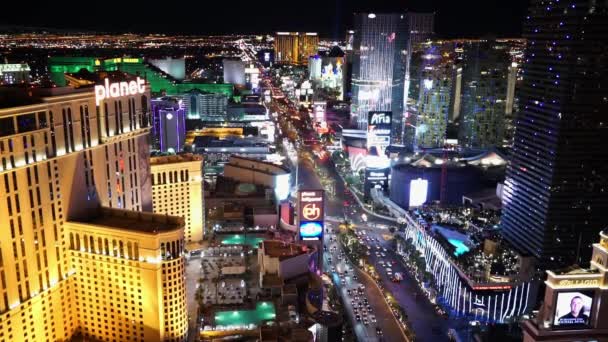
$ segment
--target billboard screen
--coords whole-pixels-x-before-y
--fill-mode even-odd
[[[321,238],[323,231],[323,222],[305,222],[300,225],[300,237],[304,240],[308,240],[312,239],[317,240]]]
[[[415,207],[420,206],[426,202],[427,200],[428,185],[428,181],[424,179],[418,178],[419,179],[414,179],[410,181],[409,205],[411,207]]]
[[[588,328],[590,323],[590,315],[593,302],[593,291],[570,291],[568,292],[562,292],[558,293],[555,308],[556,308],[554,318],[554,327],[557,327],[561,329],[575,329]]]
[[[390,172],[390,168],[378,169],[371,168],[367,167],[365,171],[364,196],[369,196],[372,188],[379,187],[383,190],[387,190],[388,186],[389,176]]]
[[[381,112],[379,111],[372,111],[368,113],[367,143],[368,154],[375,156],[385,156],[385,150],[390,145],[392,122],[392,112],[388,111]]]
[[[323,190],[300,190],[298,197],[298,211],[300,234],[301,239],[321,239],[323,229],[324,213],[324,194]]]

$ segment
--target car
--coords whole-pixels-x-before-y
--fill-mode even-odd
[[[365,317],[363,320],[363,324],[367,326],[369,323],[367,319]]]
[[[355,317],[356,318],[356,322],[357,320],[358,322],[362,320],[361,319],[360,315],[357,314]]]
[[[376,327],[376,333],[378,336],[382,336],[383,334],[382,329],[380,327]]]
[[[358,279],[357,275],[353,275],[353,278],[356,282]]]
[[[350,297],[351,293],[351,290],[349,289],[348,288],[347,293]]]
[[[355,303],[356,304],[354,299],[353,301],[352,299],[351,304],[354,308],[355,307]]]
[[[371,315],[370,318],[370,320],[372,323],[376,323],[377,321],[375,315]]]

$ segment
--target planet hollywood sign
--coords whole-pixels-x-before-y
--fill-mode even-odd
[[[145,80],[137,76],[136,80],[127,82],[126,81],[110,83],[107,77],[104,81],[104,85],[96,85],[94,89],[95,91],[96,103],[97,107],[103,99],[109,98],[113,98],[141,94],[145,93]]]

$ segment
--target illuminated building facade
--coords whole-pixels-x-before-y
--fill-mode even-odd
[[[562,341],[566,342],[585,341],[603,341],[608,340],[608,311],[606,307],[608,299],[608,235],[604,230],[600,235],[600,243],[594,243],[589,269],[574,267],[551,271],[547,271],[546,289],[543,304],[536,317],[523,321],[523,342],[550,341]]]
[[[183,150],[186,134],[186,110],[181,106],[182,100],[176,97],[164,97],[151,100],[152,120],[152,144],[153,148],[163,152],[175,153]]]
[[[167,273],[163,275],[160,270],[166,265],[158,259],[140,259],[160,249],[147,243],[162,241],[162,233],[140,232],[151,226],[147,221],[128,226],[133,232],[120,225],[121,218],[111,219],[100,227],[89,227],[89,220],[98,215],[100,206],[124,210],[103,209],[101,213],[121,213],[120,216],[140,215],[134,212],[152,210],[148,139],[149,127],[149,87],[145,86],[143,92],[128,96],[108,97],[96,106],[96,95],[92,87],[32,89],[27,93],[21,89],[0,89],[0,94],[13,91],[8,97],[0,96],[0,226],[7,229],[0,237],[0,339],[10,341],[69,340],[75,333],[106,341],[156,341],[181,339],[187,329],[177,321],[185,321],[185,311],[173,314],[173,318],[164,316],[163,289]],[[82,234],[89,229],[94,231],[87,242],[83,238],[78,252],[71,248],[70,233]],[[170,231],[172,241],[183,239],[181,226]],[[109,83],[129,81],[129,77],[121,74],[119,79],[116,75],[108,75]],[[91,250],[101,251],[99,237],[109,242],[95,260]],[[171,286],[183,290],[182,279],[176,274]],[[116,256],[116,251],[128,247],[130,241],[134,251]],[[143,269],[158,269],[154,280]],[[99,272],[102,266],[105,273],[109,271],[112,264],[113,277]],[[139,252],[139,260],[127,260]],[[184,262],[180,256],[172,262]],[[166,219],[159,216],[153,215],[153,219]]]
[[[345,49],[348,51],[352,51],[353,49],[354,35],[354,31],[352,30],[347,30],[345,40]]]
[[[520,110],[515,121],[515,135],[503,193],[502,232],[506,239],[517,248],[540,259],[544,266],[575,264],[584,265],[588,263],[592,244],[600,230],[608,225],[608,177],[608,151],[606,147],[606,114],[608,110],[606,91],[608,84],[608,64],[604,62],[608,40],[608,4],[584,2],[555,2],[551,5],[540,1],[531,1],[523,32],[527,42],[523,70],[523,80],[519,95]]]
[[[29,83],[30,79],[30,68],[28,64],[0,64],[0,85],[8,84],[12,84]]]
[[[230,59],[222,59],[223,67],[224,83],[231,83],[237,85],[245,85],[245,65],[244,61],[240,60]]]
[[[76,73],[85,68],[88,72],[101,71],[120,71],[135,75],[139,75],[147,81],[150,88],[150,92],[154,94],[164,93],[167,95],[179,95],[194,90],[230,96],[234,95],[234,85],[230,84],[222,83],[181,82],[152,64],[148,63],[142,58],[131,58],[123,57],[104,59],[93,57],[49,57],[49,71],[52,81],[59,86],[65,85],[64,73]]]
[[[308,66],[309,74],[309,79],[312,81],[314,90],[322,89],[329,94],[339,100],[343,100],[344,95],[346,67],[344,52],[338,47],[334,46],[328,51],[310,57]]]
[[[311,32],[277,32],[275,36],[274,46],[275,56],[275,60],[277,63],[298,64],[306,65],[310,56],[317,54],[319,39],[317,33]]]
[[[178,217],[117,209],[101,208],[96,212],[92,212],[85,218],[65,222],[66,233],[69,237],[69,252],[70,268],[74,271],[73,288],[75,319],[79,326],[79,332],[86,338],[109,341],[183,341],[188,327],[185,287],[184,228],[184,220]]]
[[[505,125],[506,105],[507,105],[509,68],[511,64],[506,46],[489,41],[471,43],[466,45],[463,63],[462,107],[459,143],[463,146],[477,148],[489,148],[503,145]]]
[[[404,106],[405,55],[403,53],[407,46],[407,26],[404,14],[390,14],[356,13],[355,18],[355,30],[353,53],[352,94],[351,116],[357,123],[359,129],[366,130],[369,111],[392,111],[393,124],[392,133],[392,141],[401,141],[402,121]]]
[[[204,204],[202,174],[203,161],[201,155],[185,154],[180,154],[171,156],[152,157],[150,161],[151,167],[153,209],[154,213],[183,217],[185,221],[185,238],[186,242],[201,241],[203,237],[204,218],[203,211]]]
[[[222,94],[203,92],[195,89],[187,92],[182,95],[183,101],[183,105],[186,111],[188,119],[199,119],[205,121],[225,121],[226,119],[228,103],[228,96]]]
[[[450,106],[454,103],[452,97],[461,95],[454,93],[457,78],[455,76],[458,70],[450,60],[445,58],[436,50],[432,49],[427,52],[422,58],[425,60],[424,65],[421,69],[419,91],[419,96],[416,121],[416,131],[415,144],[420,147],[428,148],[443,147],[446,138],[448,125],[450,117],[454,107]]]

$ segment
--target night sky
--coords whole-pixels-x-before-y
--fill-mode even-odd
[[[3,24],[23,26],[98,31],[157,33],[215,34],[230,33],[270,33],[276,31],[316,31],[326,38],[344,38],[344,30],[351,27],[352,13],[358,11],[388,12],[393,11],[431,11],[436,13],[436,31],[439,37],[472,37],[490,35],[501,37],[520,37],[522,22],[529,0],[413,0],[409,1],[369,0],[259,0],[241,1],[207,0],[187,1],[139,0],[74,2],[55,0],[32,4],[26,8],[21,8],[2,18]]]

